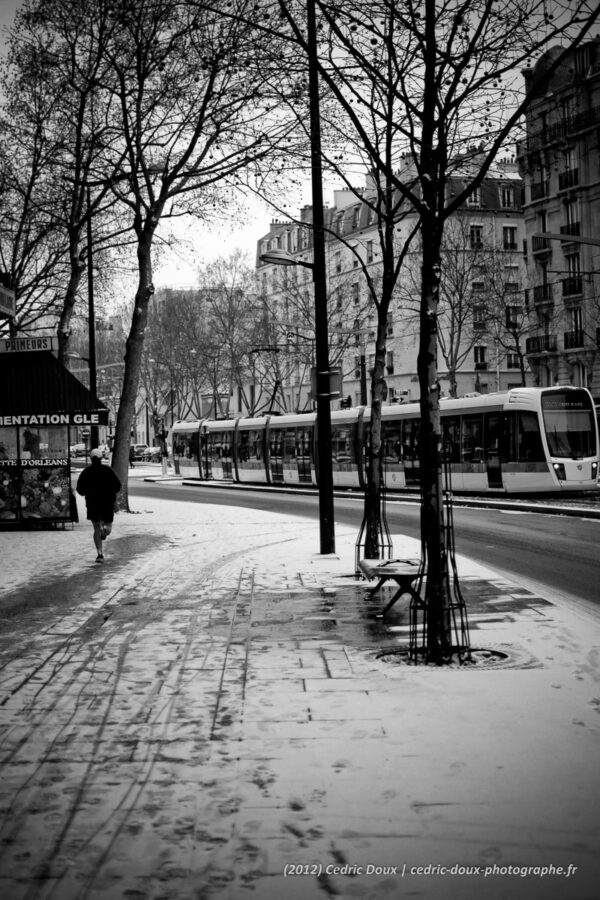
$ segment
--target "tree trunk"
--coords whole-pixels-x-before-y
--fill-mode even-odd
[[[365,528],[365,557],[375,559],[381,556],[380,536],[382,532],[382,499],[381,495],[382,475],[382,408],[384,397],[387,318],[387,307],[380,307],[379,314],[374,368],[371,383],[371,413],[368,436],[364,514]]]
[[[124,376],[122,392],[117,417],[112,463],[122,485],[116,504],[116,509],[129,511],[128,494],[129,453],[132,426],[135,416],[135,406],[139,384],[142,361],[142,353],[147,322],[149,301],[153,293],[151,252],[153,233],[153,229],[146,228],[140,233],[137,252],[139,276],[131,327],[126,344]]]
[[[420,335],[418,362],[418,374],[420,386],[421,428],[420,468],[421,472],[421,532],[427,563],[425,598],[427,621],[427,661],[440,664],[451,654],[451,630],[446,581],[447,560],[445,538],[441,454],[442,444],[437,356],[437,312],[439,296],[440,240],[436,238],[434,229],[424,224],[422,231],[423,254]]]
[[[78,291],[85,265],[81,260],[79,254],[79,235],[70,237],[70,275],[57,328],[58,346],[58,359],[64,364],[71,332],[71,321]]]

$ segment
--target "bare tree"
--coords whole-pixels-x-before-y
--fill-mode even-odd
[[[550,12],[546,0],[444,0],[376,0],[368,5],[351,1],[343,4],[314,0],[320,20],[320,43],[316,59],[310,59],[338,110],[337,118],[329,123],[338,136],[335,144],[325,148],[325,160],[341,177],[358,163],[375,173],[376,190],[370,200],[379,226],[383,281],[378,298],[378,333],[372,384],[372,410],[366,502],[368,553],[375,549],[381,440],[380,413],[385,355],[385,322],[398,269],[414,233],[397,236],[396,229],[404,208],[416,213],[422,248],[418,372],[421,400],[422,537],[427,560],[426,605],[427,659],[439,664],[453,655],[447,582],[448,568],[441,471],[441,433],[438,368],[438,327],[442,241],[446,223],[484,179],[497,154],[511,136],[531,97],[523,93],[519,70],[559,40],[569,44],[548,63],[552,71],[593,26],[600,14],[597,4],[588,0],[556,0]],[[279,0],[279,8],[300,48],[308,55],[306,34],[298,7]],[[478,164],[452,197],[446,190],[459,159],[462,168],[469,146],[477,146]]]

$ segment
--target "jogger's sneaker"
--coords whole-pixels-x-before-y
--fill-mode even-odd
[[[98,562],[102,562],[104,561],[104,557],[102,553],[98,553],[96,560]]]

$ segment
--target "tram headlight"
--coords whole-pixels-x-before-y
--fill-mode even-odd
[[[561,481],[566,481],[566,476],[565,465],[561,463],[553,463],[553,467],[557,478]]]
[[[598,474],[598,463],[596,462],[592,462],[591,467],[591,469],[592,479],[596,479]]]

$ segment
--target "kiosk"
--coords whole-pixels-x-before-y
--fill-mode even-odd
[[[72,494],[70,446],[79,428],[108,424],[108,408],[91,395],[90,391],[47,350],[0,353],[0,525],[62,524],[76,520],[77,514]]]

